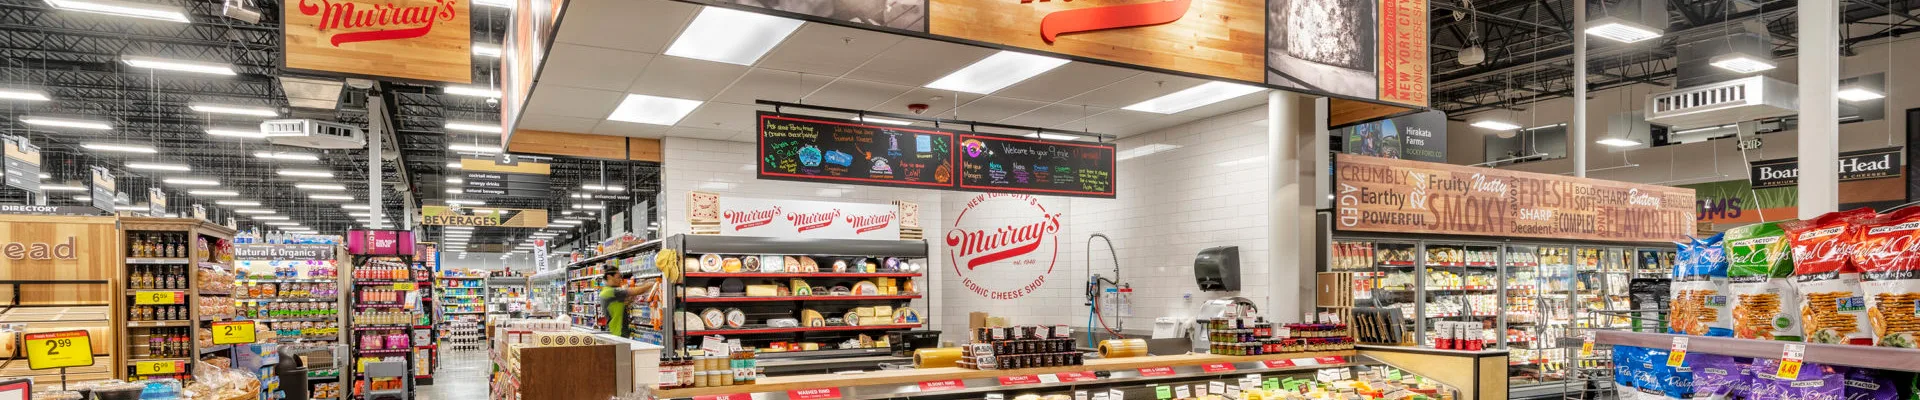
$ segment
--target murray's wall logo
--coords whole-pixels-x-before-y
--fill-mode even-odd
[[[835,219],[839,217],[842,213],[839,209],[832,209],[818,212],[800,212],[788,213],[785,217],[795,229],[795,233],[824,228],[832,224]]]
[[[775,206],[765,209],[743,210],[739,211],[729,210],[724,213],[723,217],[728,224],[732,224],[735,230],[745,229],[768,225],[777,217],[781,215],[782,208]]]
[[[1060,245],[1059,234],[1062,229],[1062,213],[1050,213],[1034,196],[1009,194],[983,194],[972,199],[956,218],[944,237],[951,264],[967,289],[989,299],[1015,299],[1030,293],[1043,285],[1056,264]],[[975,277],[993,277],[993,282],[979,282]]]
[[[866,215],[853,214],[846,216],[845,221],[854,229],[856,234],[864,233],[887,228],[896,218],[896,213],[892,212],[882,214]]]
[[[1051,45],[1059,35],[1102,30],[1148,26],[1170,23],[1178,20],[1186,14],[1193,0],[1170,0],[1156,2],[1133,4],[1101,6],[1052,12],[1043,17],[1040,26],[1042,39]],[[1032,3],[1034,0],[1022,0],[1021,3]]]
[[[427,36],[439,21],[450,21],[459,17],[456,6],[460,0],[437,0],[394,3],[359,2],[343,0],[299,0],[298,9],[301,14],[320,17],[316,28],[321,32],[330,34],[329,43],[335,47],[345,43],[418,38]]]

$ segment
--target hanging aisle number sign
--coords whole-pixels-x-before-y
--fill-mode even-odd
[[[37,370],[59,368],[93,366],[95,361],[88,331],[83,330],[34,333],[24,334],[25,345],[24,349],[27,353],[30,369]]]
[[[216,322],[212,324],[212,341],[214,345],[237,344],[247,344],[255,342],[255,323],[251,321],[238,321],[234,322]]]
[[[175,291],[141,291],[136,293],[134,302],[138,305],[169,305],[182,304],[185,296],[183,292]]]
[[[1785,380],[1793,380],[1797,378],[1802,367],[1802,363],[1805,353],[1805,344],[1785,344],[1783,350],[1783,354],[1776,375]]]

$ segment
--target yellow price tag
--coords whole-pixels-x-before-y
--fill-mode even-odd
[[[1797,378],[1802,366],[1805,350],[1805,344],[1785,344],[1783,351],[1783,356],[1779,365],[1776,375],[1786,380],[1793,380]]]
[[[1683,365],[1689,339],[1686,337],[1674,337],[1673,344],[1666,364],[1671,367],[1679,367]]]
[[[217,345],[234,344],[249,344],[255,342],[255,321],[237,321],[235,322],[214,322],[211,327],[213,344]]]
[[[179,373],[184,371],[184,361],[143,361],[135,363],[135,368],[136,374],[143,375],[166,375]]]
[[[184,299],[184,293],[175,291],[141,291],[135,293],[135,304],[140,305],[166,305],[181,304]]]
[[[32,333],[24,335],[25,344],[24,349],[27,353],[30,369],[35,370],[58,368],[93,366],[95,360],[88,332],[84,330]]]
[[[417,289],[417,284],[410,282],[406,282],[402,283],[393,283],[393,290],[408,291]]]
[[[1580,357],[1590,357],[1594,355],[1594,331],[1589,331],[1584,334],[1584,340],[1580,352]]]

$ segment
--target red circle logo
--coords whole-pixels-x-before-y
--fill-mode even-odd
[[[943,236],[950,263],[969,291],[990,299],[1016,299],[1032,292],[1042,286],[1057,262],[1062,213],[1050,213],[1034,196],[1013,194],[981,194],[970,201],[954,220],[952,228]]]

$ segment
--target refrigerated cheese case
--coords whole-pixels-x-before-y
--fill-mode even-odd
[[[1500,349],[1510,350],[1508,377],[1517,390],[1530,384],[1557,384],[1581,368],[1606,368],[1600,357],[1577,357],[1582,331],[1592,329],[1653,331],[1659,328],[1653,324],[1635,323],[1618,312],[1633,309],[1628,287],[1636,278],[1666,278],[1672,267],[1674,248],[1653,243],[1632,245],[1460,240],[1397,236],[1368,237],[1336,235],[1330,244],[1328,261],[1322,271],[1351,286],[1348,299],[1320,304],[1321,309],[1337,309],[1356,314],[1362,323],[1375,315],[1397,315],[1401,320],[1381,327],[1396,327],[1398,340],[1370,341],[1379,344],[1409,344],[1429,348],[1463,350]]]

